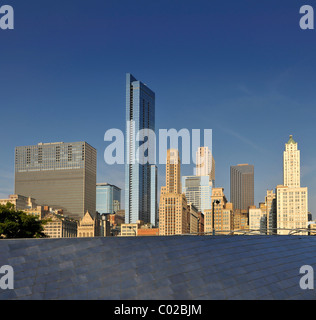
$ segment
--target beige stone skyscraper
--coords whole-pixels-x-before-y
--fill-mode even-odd
[[[196,153],[196,175],[199,176],[209,176],[209,182],[210,180],[212,186],[216,185],[215,184],[215,161],[213,156],[211,152],[208,147],[200,147]]]
[[[287,186],[290,188],[299,188],[300,186],[300,152],[298,149],[298,144],[293,140],[293,136],[291,134],[289,140],[285,145],[285,150],[283,154],[283,177],[284,181],[282,185]]]
[[[212,208],[208,210],[205,210],[204,215],[204,226],[205,232],[209,233],[214,231],[215,233],[222,234],[228,234],[234,229],[233,208],[233,204],[228,202],[224,193],[224,188],[212,188]]]
[[[159,207],[159,235],[172,235],[189,233],[190,229],[190,216],[186,198],[184,194],[182,194],[181,182],[180,159],[178,150],[174,149],[167,150],[166,177],[166,185],[161,188],[160,202]]]
[[[278,234],[288,234],[290,230],[283,230],[286,229],[308,228],[308,191],[307,187],[300,187],[300,152],[296,143],[291,135],[289,140],[285,145],[285,149],[283,158],[284,184],[276,187],[277,217],[277,222]],[[308,233],[299,233],[303,235]]]

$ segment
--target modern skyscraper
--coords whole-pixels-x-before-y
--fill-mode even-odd
[[[247,164],[240,164],[236,166],[231,166],[230,175],[230,200],[233,204],[235,209],[244,210],[248,210],[249,206],[254,206],[254,166]]]
[[[121,189],[114,185],[113,185],[106,183],[98,183],[96,186],[96,209],[100,214],[107,213],[113,214],[120,210],[121,198]]]
[[[193,203],[196,208],[200,211],[204,213],[206,209],[211,209],[211,198],[212,188],[210,184],[209,177],[208,175],[205,176],[186,176],[182,177],[182,191],[185,195],[187,199],[188,203]]]
[[[159,235],[172,235],[189,233],[190,229],[190,214],[187,201],[185,196],[182,192],[180,179],[181,175],[180,168],[180,159],[178,150],[174,149],[167,150],[166,177],[166,185],[161,188],[160,202],[159,207]]]
[[[290,139],[285,145],[285,149],[283,157],[284,187],[280,185],[276,187],[277,221],[278,234],[288,234],[290,230],[284,230],[287,229],[308,228],[308,187],[300,187],[300,152],[297,144],[293,139],[292,135],[290,135]],[[308,234],[306,232],[302,234]]]
[[[211,182],[211,186],[215,187],[215,161],[213,156],[211,152],[208,147],[200,147],[196,153],[196,175],[199,176],[209,176],[209,181]]]
[[[17,147],[15,151],[15,193],[21,195],[34,198],[39,205],[47,205],[54,208],[63,209],[64,214],[76,219],[82,218],[87,210],[94,217],[96,210],[96,150],[87,143],[83,142],[65,143],[59,142],[57,143],[40,143],[34,146],[27,146]]]
[[[155,164],[146,162],[145,154],[141,154],[140,146],[144,144],[144,141],[137,141],[137,136],[141,129],[145,135],[146,129],[155,130],[155,93],[144,84],[134,78],[131,74],[127,74],[126,79],[126,131],[125,148],[126,152],[125,173],[125,223],[135,223],[140,220],[148,224],[151,220],[151,164]],[[152,140],[148,139],[148,150],[144,153],[150,154],[155,146],[150,144]]]

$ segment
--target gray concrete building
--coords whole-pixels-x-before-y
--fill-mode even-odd
[[[35,198],[39,205],[46,205],[63,209],[64,214],[72,218],[78,219],[83,217],[87,210],[94,216],[96,209],[96,150],[86,142],[81,142],[67,143],[60,142],[56,143],[39,143],[39,145],[16,147],[15,152],[15,193],[30,197]]]

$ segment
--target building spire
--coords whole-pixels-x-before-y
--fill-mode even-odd
[[[296,144],[296,143],[293,138],[293,135],[290,135],[289,138],[289,142],[288,140],[287,144]]]

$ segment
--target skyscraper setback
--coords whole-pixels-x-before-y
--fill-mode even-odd
[[[149,163],[145,161],[145,155],[141,153],[139,148],[145,141],[137,141],[137,134],[142,130],[149,129],[155,131],[155,93],[144,84],[136,79],[130,74],[126,74],[126,121],[125,158],[125,223],[136,223],[139,219],[148,224],[151,220],[151,211],[152,197],[151,193],[152,185],[151,180],[153,175],[151,165],[155,163]],[[147,153],[150,154],[155,145],[148,145]]]
[[[285,150],[283,153],[283,181],[284,179],[283,185],[288,187],[291,188],[299,188],[300,186],[300,152],[298,149],[297,143],[294,140],[292,135],[291,134],[289,140],[285,145]]]
[[[167,150],[166,177],[166,186],[161,187],[161,191],[159,207],[159,235],[172,235],[189,233],[190,229],[190,214],[186,198],[181,189],[181,178],[180,159],[178,150],[174,149]]]
[[[287,229],[307,228],[308,220],[308,187],[300,187],[300,152],[298,148],[297,142],[295,142],[291,134],[288,141],[285,145],[285,150],[283,156],[284,186],[280,185],[276,187],[277,222],[278,234],[288,234],[289,230]]]
[[[234,204],[234,209],[241,210],[248,210],[249,206],[254,206],[254,166],[247,164],[240,164],[236,166],[231,166],[230,177],[230,201]]]
[[[199,176],[209,176],[209,181],[211,182],[211,186],[214,187],[215,185],[215,161],[211,151],[208,147],[199,147],[197,152],[196,153],[196,175]]]

